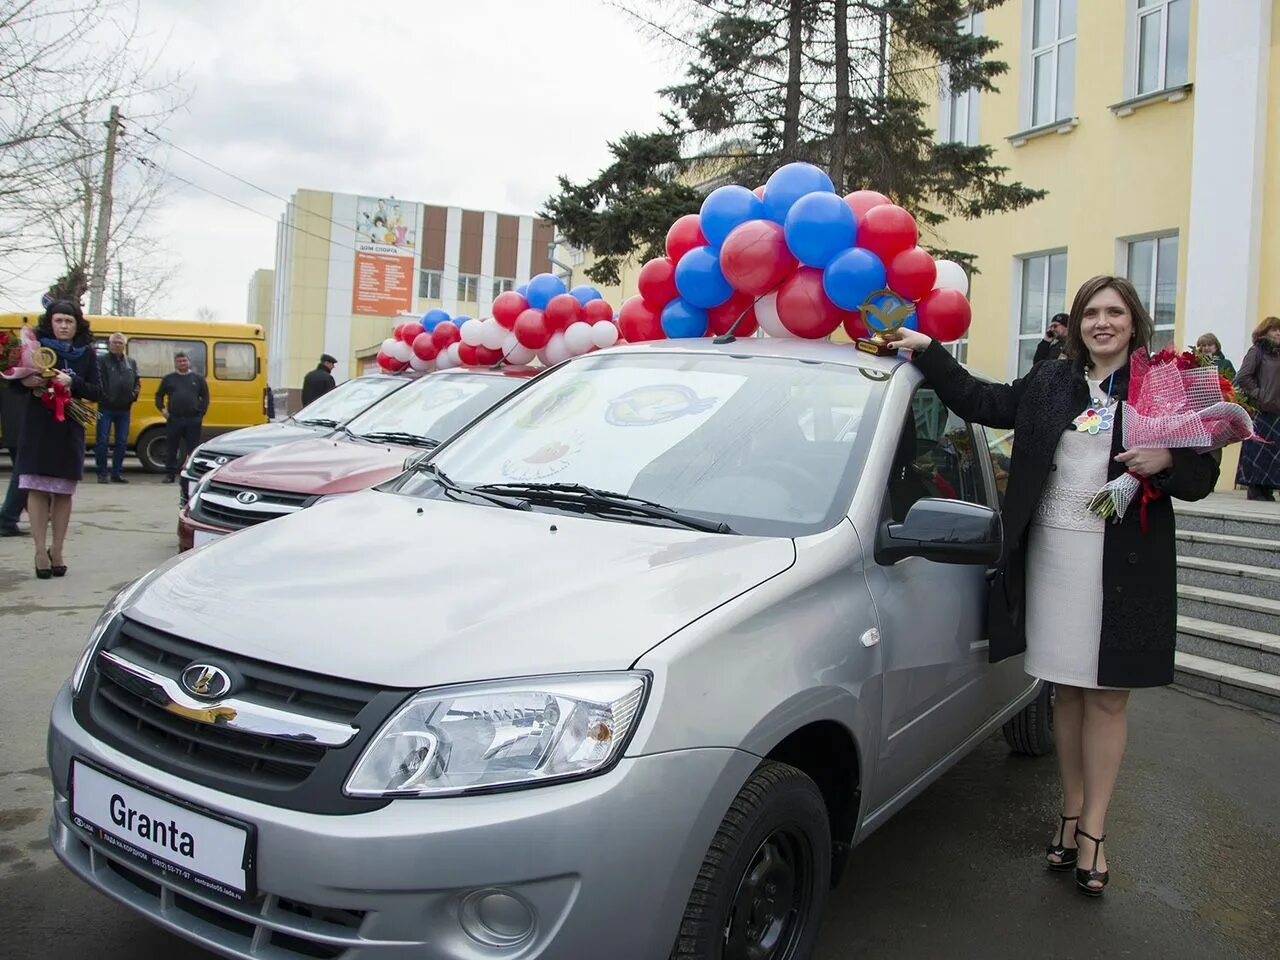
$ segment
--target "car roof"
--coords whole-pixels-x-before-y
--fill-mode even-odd
[[[610,355],[629,353],[710,354],[791,359],[803,362],[818,362],[845,365],[888,375],[908,361],[898,356],[880,357],[859,350],[851,344],[783,337],[745,337],[722,343],[719,338],[706,338],[650,341],[643,343],[619,345],[601,352]]]

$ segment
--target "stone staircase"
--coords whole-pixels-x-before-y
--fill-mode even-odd
[[[1280,713],[1280,504],[1250,503],[1240,494],[1216,494],[1197,504],[1176,503],[1177,515],[1178,587],[1178,626],[1175,683],[1272,713]]]

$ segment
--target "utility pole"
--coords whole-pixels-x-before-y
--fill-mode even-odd
[[[112,206],[112,188],[117,136],[119,129],[119,107],[112,105],[107,123],[108,133],[106,145],[102,183],[100,194],[89,293],[90,298],[88,314],[101,315],[105,280],[107,248]]]

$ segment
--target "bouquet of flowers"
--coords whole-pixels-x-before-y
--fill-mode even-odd
[[[1129,399],[1123,404],[1122,441],[1126,449],[1153,447],[1172,449],[1189,448],[1204,453],[1253,437],[1253,419],[1237,399],[1232,384],[1220,375],[1213,361],[1189,350],[1178,355],[1168,348],[1152,357],[1142,348],[1131,357]],[[1135,497],[1141,490],[1144,532],[1146,505],[1161,495],[1148,478],[1128,472],[1106,484],[1089,504],[1095,514],[1119,522]]]
[[[9,335],[4,334],[3,352],[4,358],[0,368],[0,376],[9,380],[23,380],[36,374],[46,382],[34,388],[34,392],[47,409],[53,412],[56,422],[64,422],[68,413],[82,426],[87,428],[97,421],[92,407],[80,400],[73,398],[67,385],[57,380],[56,355],[52,350],[41,345],[31,327],[23,327],[16,346]]]

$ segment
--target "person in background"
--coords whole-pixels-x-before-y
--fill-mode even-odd
[[[1216,364],[1221,375],[1230,381],[1234,381],[1236,374],[1236,369],[1229,359],[1223,354],[1220,340],[1212,333],[1205,333],[1196,340],[1196,352],[1202,356],[1211,360]]]
[[[12,467],[11,476],[0,512],[0,537],[11,537],[22,536],[23,532],[18,526],[18,520],[26,508],[27,494],[20,488],[17,461],[23,419],[25,411],[27,389],[18,383],[7,381],[0,384],[0,428],[3,432],[3,441],[10,455]]]
[[[302,389],[302,406],[306,406],[326,393],[335,388],[336,384],[331,372],[336,366],[337,362],[335,358],[327,354],[323,354],[316,368],[308,373],[304,378]]]
[[[1060,313],[1053,316],[1048,325],[1043,341],[1037,345],[1033,360],[1033,365],[1048,360],[1057,360],[1062,356],[1066,342],[1068,319],[1068,314]]]
[[[1247,486],[1249,500],[1273,502],[1275,490],[1280,489],[1280,317],[1271,316],[1263,320],[1252,333],[1253,345],[1242,361],[1234,386],[1259,409],[1254,421],[1254,432],[1261,440],[1246,440],[1242,446],[1236,480],[1237,486]]]
[[[71,515],[73,495],[83,474],[86,438],[84,427],[69,414],[62,420],[34,394],[35,389],[61,382],[75,399],[93,402],[100,400],[98,366],[90,326],[77,302],[53,301],[40,319],[36,331],[40,344],[55,356],[54,375],[51,380],[37,373],[21,381],[28,390],[16,465],[20,488],[27,491],[31,533],[35,547],[35,573],[39,580],[65,576],[67,569],[63,553]],[[47,538],[51,520],[53,536],[51,546]]]
[[[193,370],[187,353],[179,352],[175,354],[175,371],[168,374],[162,379],[155,398],[156,405],[166,420],[166,462],[164,483],[174,483],[179,468],[185,459],[200,441],[203,418],[208,409],[210,398],[206,380],[203,376]]]
[[[126,355],[127,340],[123,334],[114,332],[109,339],[109,352],[99,363],[102,395],[96,429],[95,453],[98,483],[128,483],[123,474],[123,465],[130,428],[131,408],[140,393],[140,379],[135,361]],[[108,445],[113,427],[115,432],[110,472],[108,476]]]

